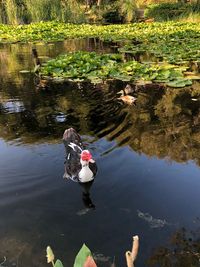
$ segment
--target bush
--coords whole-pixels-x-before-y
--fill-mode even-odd
[[[123,17],[120,14],[118,9],[116,8],[117,9],[112,9],[107,11],[103,14],[103,18],[106,23],[121,23],[123,21]]]
[[[185,17],[192,13],[193,12],[198,12],[200,9],[200,7],[195,3],[191,4],[179,3],[165,3],[153,5],[148,6],[145,12],[145,17],[152,17],[156,19],[154,20],[160,21],[164,21],[177,19],[181,17]]]

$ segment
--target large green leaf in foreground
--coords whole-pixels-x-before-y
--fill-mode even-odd
[[[75,267],[83,267],[89,255],[90,256],[91,256],[91,252],[88,247],[84,244],[83,244],[82,248],[80,250],[75,259],[74,266]]]

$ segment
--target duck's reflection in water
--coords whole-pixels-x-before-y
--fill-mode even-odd
[[[90,189],[94,181],[93,179],[92,181],[85,183],[80,183],[79,181],[79,184],[82,190],[82,198],[85,208],[90,209],[95,209],[95,205],[94,205],[90,196]]]

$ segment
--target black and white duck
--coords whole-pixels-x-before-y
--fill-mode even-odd
[[[80,135],[72,128],[68,128],[70,129],[66,129],[63,135],[63,142],[65,146],[66,151],[65,172],[62,178],[71,179],[76,182],[85,183],[93,181],[95,176],[97,172],[97,166],[95,160],[93,159],[91,154],[89,150],[85,150]]]

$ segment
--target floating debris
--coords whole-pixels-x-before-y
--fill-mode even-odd
[[[90,208],[86,208],[84,209],[83,209],[77,212],[76,215],[81,216],[85,215],[86,214],[90,211],[92,210]]]
[[[111,259],[111,257],[103,255],[102,253],[93,253],[93,257],[96,261],[103,262],[109,262]]]
[[[156,219],[152,217],[149,213],[144,213],[138,210],[137,213],[139,218],[143,219],[144,220],[149,223],[150,227],[153,228],[161,228],[165,226],[165,225],[169,225],[169,224],[166,220]]]

